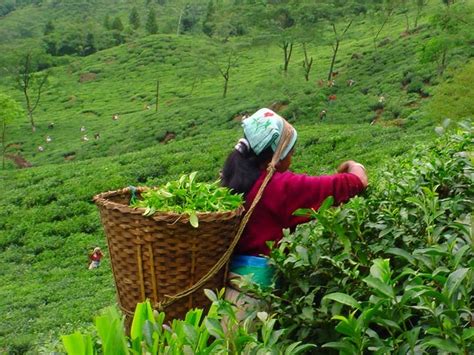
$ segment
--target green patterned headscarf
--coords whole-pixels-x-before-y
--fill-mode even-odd
[[[269,147],[275,152],[280,140],[284,125],[284,119],[280,116],[271,110],[266,108],[262,108],[249,117],[243,120],[242,124],[245,137],[249,143],[252,150],[258,155],[264,150]],[[292,139],[280,156],[280,160],[282,160],[286,157],[293,147],[297,138],[297,131],[292,127],[293,132]]]

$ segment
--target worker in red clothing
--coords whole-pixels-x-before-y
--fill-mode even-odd
[[[292,228],[309,221],[308,217],[294,216],[293,212],[301,208],[309,208],[318,209],[327,197],[332,196],[336,205],[345,202],[365,189],[368,181],[364,166],[352,160],[346,161],[339,166],[336,174],[323,176],[310,176],[289,171],[297,137],[297,131],[280,116],[265,107],[243,121],[244,137],[237,144],[226,160],[221,175],[222,185],[244,195],[246,211],[248,211],[267,173],[267,166],[275,161],[274,152],[279,148],[281,154],[276,165],[276,170],[264,190],[260,200],[253,211],[231,259],[230,272],[240,275],[251,274],[255,282],[263,286],[270,285],[272,273],[266,263],[270,251],[266,243],[270,241],[278,243],[283,235],[283,229]],[[285,129],[286,147],[279,147],[280,139]]]
[[[94,248],[93,252],[89,257],[89,258],[91,262],[89,266],[89,270],[94,269],[99,267],[101,259],[103,256],[103,255],[100,248],[99,247],[95,247],[97,248]]]

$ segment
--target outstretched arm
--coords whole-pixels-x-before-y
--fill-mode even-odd
[[[367,176],[365,167],[361,164],[351,160],[341,163],[337,169],[338,174],[339,173],[351,173],[357,176],[360,180],[365,189],[368,185],[368,178]]]

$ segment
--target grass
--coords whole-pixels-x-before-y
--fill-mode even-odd
[[[342,43],[335,70],[339,73],[334,87],[318,86],[318,80],[326,78],[331,56],[329,27],[325,32],[326,40],[308,45],[309,53],[316,59],[310,82],[305,82],[300,64],[303,57],[301,46],[296,46],[288,74],[281,73],[281,50],[272,43],[256,44],[242,48],[238,67],[232,68],[228,96],[222,99],[223,79],[205,57],[216,45],[205,38],[197,36],[155,35],[146,37],[82,58],[69,58],[66,64],[52,69],[48,86],[36,114],[38,130],[32,134],[26,118],[9,130],[9,141],[17,145],[11,154],[20,154],[34,166],[19,171],[10,161],[6,170],[0,172],[0,311],[4,315],[0,327],[0,352],[34,352],[46,347],[61,334],[88,324],[98,310],[115,302],[115,291],[108,257],[98,270],[87,271],[87,255],[96,245],[106,250],[104,234],[92,198],[97,193],[132,185],[158,185],[192,171],[199,171],[198,179],[208,181],[216,178],[226,156],[242,133],[235,116],[265,106],[272,106],[291,121],[300,134],[292,170],[314,174],[332,173],[338,164],[348,158],[357,159],[373,170],[393,156],[403,155],[416,142],[431,139],[436,121],[430,118],[439,105],[438,92],[449,91],[449,83],[439,85],[435,67],[418,64],[417,58],[421,45],[431,33],[423,22],[418,32],[406,37],[399,37],[404,28],[403,16],[398,15],[385,29],[381,38],[388,37],[392,41],[375,52],[367,26],[372,23],[370,18],[358,18]],[[0,89],[21,101],[21,93],[13,88],[13,81],[0,82]],[[422,89],[434,97],[433,101],[423,98],[419,91],[409,92],[407,84],[420,81]],[[460,65],[460,74],[463,78],[470,73],[473,65],[463,68],[467,54],[461,54],[452,65]],[[41,7],[30,11],[26,8],[8,16],[42,16]],[[154,112],[156,79],[160,80],[159,113]],[[320,122],[319,111],[328,109],[328,116]],[[167,133],[173,133],[176,138],[164,143]],[[334,94],[338,100],[329,104],[327,97]],[[356,85],[348,87],[345,82],[353,79]],[[385,102],[379,106],[379,96],[385,96]],[[52,143],[44,142],[47,135],[52,137]],[[351,59],[354,53],[360,54],[360,59]],[[94,133],[100,133],[100,140],[94,140]],[[120,115],[118,121],[111,120],[114,114]],[[52,130],[47,127],[51,121],[56,125]],[[45,152],[37,152],[40,145],[45,147]],[[85,133],[90,141],[80,140]],[[472,94],[472,85],[465,84]]]

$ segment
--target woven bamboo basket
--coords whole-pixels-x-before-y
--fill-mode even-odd
[[[230,212],[198,213],[199,228],[192,227],[187,216],[173,213],[157,213],[150,217],[143,216],[144,209],[140,208],[135,209],[128,206],[131,195],[131,188],[126,188],[121,190],[105,192],[95,196],[94,201],[99,208],[102,223],[105,231],[115,282],[119,305],[130,323],[137,303],[149,298],[155,309],[165,311],[167,320],[182,318],[188,310],[195,307],[206,308],[210,303],[203,292],[203,288],[218,289],[224,287],[227,274],[227,264],[216,269],[216,264],[228,250],[237,232],[243,211],[243,207]],[[137,195],[143,192],[144,188],[136,188]],[[203,285],[193,290],[199,283]]]

